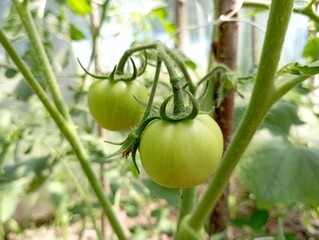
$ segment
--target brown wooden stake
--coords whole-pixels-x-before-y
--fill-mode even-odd
[[[212,44],[214,46],[212,50],[213,58],[219,63],[225,64],[227,66],[232,70],[236,70],[237,54],[237,40],[238,28],[236,22],[223,22],[219,25],[217,42]],[[215,118],[222,130],[225,143],[224,150],[226,149],[230,141],[232,133],[234,103],[234,91],[231,91],[224,99],[220,106],[215,111]],[[229,219],[228,197],[229,193],[229,186],[227,185],[223,192],[210,217],[209,228],[209,233],[213,234],[224,231],[228,225]],[[236,0],[219,0],[219,13],[225,15],[233,9],[236,3]],[[236,15],[232,16],[236,18]]]
[[[93,1],[91,1],[92,12],[90,17],[93,33],[94,35],[96,31],[97,31],[100,26],[100,17],[98,4],[97,4]],[[100,43],[99,38],[98,36],[94,36],[93,40],[94,42],[93,55],[95,71],[96,73],[99,72],[100,68]],[[105,175],[104,173],[107,166],[103,163],[101,163],[100,168],[100,180],[102,184],[102,186],[106,193],[109,192],[109,183],[108,179]],[[102,231],[103,239],[108,239],[109,237],[109,232],[110,232],[108,220],[106,216],[102,212],[101,221],[101,227]],[[99,137],[104,137],[105,139],[105,131],[97,125],[98,129],[98,133]]]
[[[176,34],[177,42],[176,47],[181,50],[182,50],[185,44],[185,31],[181,30],[184,29],[185,29],[187,25],[187,0],[175,0],[175,23],[177,30],[178,30]]]

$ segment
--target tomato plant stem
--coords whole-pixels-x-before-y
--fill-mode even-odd
[[[277,0],[271,2],[269,17],[260,62],[252,95],[249,103],[244,115],[224,156],[224,158],[201,201],[199,202],[198,206],[192,214],[189,223],[192,228],[199,230],[208,215],[216,203],[224,187],[227,183],[233,171],[249,143],[265,115],[273,102],[271,98],[274,87],[275,77],[286,32],[293,7],[294,0]]]
[[[157,58],[157,61],[156,70],[152,87],[148,103],[145,111],[141,122],[142,122],[147,119],[148,116],[150,115],[152,106],[154,99],[157,87],[157,86],[159,79],[162,62],[160,58]]]
[[[307,79],[310,77],[308,76],[303,75],[299,76],[295,76],[291,75],[293,76],[287,76],[283,79],[276,81],[273,93],[271,94],[273,95],[271,99],[272,101],[272,103],[275,103],[277,101],[290,90],[295,86]]]
[[[183,76],[185,79],[188,85],[189,89],[192,94],[194,94],[196,90],[196,87],[191,79],[191,78],[183,61],[180,56],[176,53],[177,52],[166,47],[166,51],[174,61],[180,69],[183,74]]]
[[[120,60],[117,66],[117,73],[122,74],[124,73],[124,68],[126,63],[133,54],[140,51],[144,51],[148,49],[156,49],[158,45],[158,42],[154,42],[154,43],[147,44],[131,48],[126,50]]]
[[[112,208],[111,202],[105,195],[103,189],[90,165],[87,154],[84,149],[80,140],[75,130],[75,127],[71,119],[67,121],[49,99],[47,95],[41,86],[35,78],[27,66],[19,55],[14,48],[14,47],[4,33],[2,29],[0,29],[0,41],[3,47],[16,65],[29,84],[41,101],[45,107],[48,111],[60,130],[69,142],[73,150],[76,155],[83,170],[102,207],[119,239],[124,240],[126,239],[124,232]]]
[[[45,77],[54,102],[60,112],[64,118],[69,119],[71,118],[69,112],[66,108],[65,103],[64,105],[61,92],[57,83],[55,75],[50,64],[50,62],[46,53],[40,37],[37,30],[32,17],[31,13],[28,8],[28,1],[24,1],[14,0],[13,2],[16,8],[22,22],[25,28],[30,41],[34,50],[36,54],[36,59],[38,62],[38,64],[42,66],[41,68]]]
[[[140,51],[144,51],[148,49],[162,49],[159,51],[164,51],[170,56],[168,57],[174,60],[174,61],[171,66],[174,66],[175,63],[180,69],[184,76],[189,88],[191,93],[195,93],[196,87],[194,83],[193,83],[185,65],[183,61],[179,55],[173,50],[165,46],[163,43],[159,42],[155,42],[153,43],[147,44],[135,47],[133,47],[125,51],[118,64],[117,69],[117,73],[122,74],[124,73],[124,68],[126,63],[131,56],[135,53]]]
[[[185,108],[184,104],[183,91],[181,82],[181,78],[178,74],[175,68],[175,65],[173,60],[167,52],[165,46],[161,44],[159,44],[157,49],[158,53],[158,55],[163,61],[169,74],[171,86],[172,86],[174,104],[173,105],[173,115],[177,116],[181,114],[185,113]]]
[[[189,214],[194,210],[196,201],[197,192],[195,188],[184,188],[183,190],[182,188],[182,193],[179,211],[179,216],[177,228],[184,217]]]

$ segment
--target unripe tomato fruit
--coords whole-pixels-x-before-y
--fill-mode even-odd
[[[140,159],[143,167],[147,173],[153,180],[159,184],[167,187],[186,188],[195,186],[205,181],[214,173],[218,166],[222,157],[223,149],[223,138],[222,133],[217,123],[208,115],[198,115],[194,120],[184,120],[175,122],[162,120],[155,120],[150,123],[142,133],[139,146]]]
[[[119,131],[128,129],[138,124],[142,116],[144,108],[135,98],[143,102],[147,102],[148,96],[147,90],[144,85],[136,80],[128,81],[94,80],[90,87],[88,94],[88,106],[93,119],[103,128],[114,131]]]

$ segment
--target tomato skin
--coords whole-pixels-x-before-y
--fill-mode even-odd
[[[96,80],[90,86],[88,94],[88,106],[93,119],[103,128],[114,131],[126,130],[137,125],[142,117],[144,108],[135,98],[143,102],[147,102],[148,96],[147,90],[144,85],[136,80],[126,82],[124,81]]]
[[[194,120],[184,120],[175,122],[171,122],[163,120],[155,120],[148,125],[142,134],[139,147],[140,158],[143,167],[150,177],[159,184],[167,187],[184,188],[195,186],[205,181],[214,173],[218,166],[222,157],[223,149],[223,138],[222,133],[217,123],[208,115],[198,115]]]

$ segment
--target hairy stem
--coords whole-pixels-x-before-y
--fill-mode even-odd
[[[141,122],[142,122],[147,119],[151,112],[151,110],[155,96],[156,91],[161,69],[162,62],[160,58],[158,58],[157,61],[156,70],[152,87],[148,103],[145,111]]]
[[[193,83],[185,65],[182,59],[178,55],[175,51],[170,49],[160,42],[155,42],[153,43],[152,43],[135,47],[126,50],[121,58],[117,67],[117,73],[122,74],[124,73],[124,68],[126,63],[131,56],[132,55],[137,52],[142,51],[149,49],[163,49],[159,51],[166,52],[166,53],[173,61],[170,66],[174,66],[175,63],[179,68],[183,74],[188,85],[191,93],[195,93],[196,87],[194,83]],[[164,59],[163,60],[165,63]]]
[[[188,85],[190,92],[194,94],[196,90],[196,86],[195,85],[191,79],[191,78],[183,61],[180,56],[179,57],[177,53],[176,55],[176,52],[166,47],[166,51],[175,62],[183,74],[183,76],[185,79]]]
[[[152,43],[135,47],[129,49],[125,51],[119,62],[117,66],[117,73],[122,74],[124,73],[124,68],[126,63],[133,54],[137,52],[142,51],[149,49],[156,49],[158,44],[158,42],[153,42],[155,43]]]
[[[173,108],[173,115],[177,116],[181,114],[185,113],[185,109],[183,97],[183,91],[181,82],[181,78],[178,74],[175,68],[175,65],[173,60],[170,56],[166,51],[166,48],[161,44],[157,47],[158,55],[163,61],[166,67],[169,74],[170,80],[171,86],[172,84],[173,96],[174,103]]]
[[[178,228],[180,223],[184,218],[184,217],[191,213],[194,210],[196,201],[197,192],[195,188],[184,188],[183,190],[182,188],[182,193],[179,211]]]
[[[51,66],[50,62],[46,53],[40,37],[37,30],[35,25],[31,14],[28,8],[28,2],[30,1],[25,1],[13,0],[13,2],[24,26],[33,48],[37,56],[38,64],[42,66],[43,72],[54,102],[58,109],[65,119],[70,120],[71,118],[69,112],[64,104],[62,95],[56,80],[56,78]]]
[[[55,122],[62,133],[66,138],[69,142],[74,152],[77,157],[84,172],[99,201],[113,228],[119,239],[124,240],[126,239],[125,235],[119,222],[112,208],[111,202],[105,195],[103,189],[96,176],[88,160],[89,159],[87,154],[84,150],[84,148],[75,130],[75,126],[73,124],[71,120],[67,121],[49,99],[47,95],[22,59],[16,51],[11,43],[4,33],[2,29],[0,29],[0,42],[7,53],[11,58],[27,81],[33,90],[39,98]]]
[[[272,1],[264,43],[261,58],[251,99],[239,126],[235,133],[233,138],[216,173],[205,194],[197,207],[191,216],[190,221],[190,225],[195,229],[199,230],[204,221],[216,203],[224,187],[227,183],[234,169],[256,131],[259,125],[273,102],[271,98],[277,69],[284,40],[293,7],[294,0],[278,0]]]

